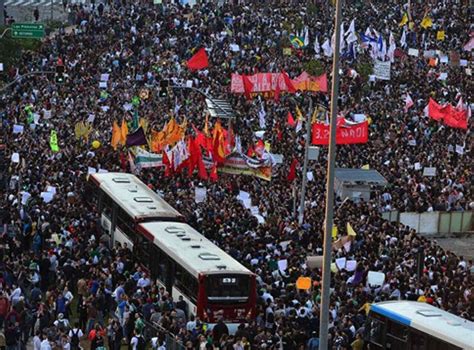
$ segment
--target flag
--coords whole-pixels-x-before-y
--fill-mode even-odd
[[[346,231],[347,229],[347,234],[350,236],[355,236],[353,237],[357,236],[357,234],[349,222],[347,224]]]
[[[215,162],[211,170],[210,175],[209,177],[212,182],[217,182],[218,178],[217,169],[217,165]]]
[[[332,238],[335,239],[337,238],[338,230],[337,226],[335,225],[333,225],[332,230]]]
[[[266,113],[263,106],[263,102],[261,105],[260,111],[258,112],[259,118],[259,123],[260,129],[265,129],[266,127],[266,123],[265,116],[266,118]]]
[[[59,147],[58,142],[57,133],[55,130],[51,130],[50,137],[50,147],[53,152],[59,152]]]
[[[431,98],[430,97],[429,102],[427,107],[428,109],[428,116],[435,120],[439,121],[443,119],[445,113],[443,111],[445,107],[440,105],[436,101]]]
[[[304,118],[301,111],[297,105],[296,108],[297,121],[296,128],[296,133],[298,133],[302,128],[303,123],[304,119]]]
[[[287,118],[287,124],[292,127],[293,127],[297,124],[296,123],[293,116],[292,115],[290,111],[288,111]]]
[[[390,30],[389,42],[389,46],[387,51],[387,55],[391,62],[393,63],[394,61],[394,53],[396,48],[396,44],[395,39],[392,32]]]
[[[252,94],[253,88],[253,84],[250,80],[248,76],[244,74],[242,77],[244,88],[244,93],[246,97],[248,100],[252,99],[251,92]]]
[[[280,86],[281,82],[282,74],[280,73],[277,78],[276,89],[275,87],[274,101],[278,103],[279,101],[280,93],[281,89]]]
[[[122,119],[121,130],[121,135],[120,144],[125,145],[126,143],[127,137],[129,130],[128,132],[128,127],[126,122],[125,119]]]
[[[300,36],[295,35],[291,34],[290,37],[290,41],[294,48],[299,49],[304,47],[305,46],[304,42],[304,38],[303,38]]]
[[[345,33],[344,35],[346,36],[350,34],[354,34],[356,33],[355,26],[355,19],[353,19],[350,24],[349,28],[348,29]]]
[[[218,120],[214,126],[213,132],[212,143],[213,146],[212,151],[213,159],[214,159],[216,163],[223,163],[225,160],[226,151],[225,150],[225,138],[224,131],[221,125],[221,122]]]
[[[135,146],[146,145],[147,143],[146,137],[142,127],[139,127],[137,130],[127,136],[126,141],[126,146],[128,147]]]
[[[296,177],[296,168],[298,163],[297,159],[293,159],[291,164],[290,167],[289,172],[287,176],[287,180],[290,182],[294,181],[294,180]]]
[[[316,57],[319,57],[320,55],[320,48],[321,50],[320,46],[317,36],[315,37],[314,46],[314,50]]]
[[[321,47],[322,47],[323,51],[325,56],[330,57],[332,56],[333,52],[330,41],[331,40],[327,39],[326,40]]]
[[[407,93],[405,99],[405,105],[404,109],[405,113],[407,113],[409,108],[413,106],[414,104],[414,103],[410,95],[408,94],[410,93]]]
[[[370,165],[368,164],[366,164],[362,166],[361,169],[366,170],[370,170]]]
[[[425,29],[429,28],[433,26],[433,23],[431,18],[427,16],[425,16],[422,20],[421,24],[419,25],[424,29]]]
[[[305,28],[304,43],[304,47],[307,47],[308,46],[310,42],[309,41],[309,30],[307,26]]]
[[[342,22],[340,26],[340,54],[342,54],[343,53],[346,46],[346,44],[344,38],[344,32],[345,34],[344,27],[344,23]],[[335,43],[334,41],[334,45],[335,47]]]
[[[290,93],[294,93],[296,92],[296,88],[295,88],[291,79],[290,79],[288,74],[284,71],[282,71],[281,74],[282,75],[285,82],[285,84],[287,87],[287,91]]]
[[[404,27],[401,37],[400,42],[400,44],[402,48],[406,46],[406,31]]]
[[[437,31],[437,33],[436,37],[438,41],[444,41],[445,39],[445,31],[443,30],[439,30],[441,31]]]
[[[406,12],[405,12],[402,17],[401,22],[400,20],[399,26],[401,27],[407,24],[408,22],[408,16]]]
[[[188,69],[193,70],[200,70],[208,67],[209,66],[208,57],[205,48],[202,48],[198,50],[196,54],[191,57],[187,62],[187,65]]]
[[[159,167],[163,166],[163,158],[162,154],[151,153],[138,147],[136,147],[134,151],[135,155],[134,164],[138,170],[140,170],[144,168],[148,168]]]
[[[113,125],[112,131],[112,135],[111,144],[114,150],[116,150],[118,145],[121,141],[122,136],[121,135],[121,130],[116,120],[114,120]]]

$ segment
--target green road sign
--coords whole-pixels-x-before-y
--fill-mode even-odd
[[[45,28],[44,24],[28,23],[13,23],[11,29],[13,38],[25,38],[40,39],[45,36]]]

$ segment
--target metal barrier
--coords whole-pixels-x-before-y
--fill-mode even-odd
[[[152,338],[157,337],[160,342],[164,341],[166,345],[165,345],[167,350],[185,350],[185,347],[183,343],[176,338],[178,337],[161,326],[157,324],[145,321],[145,326],[143,335],[148,344],[150,343]]]
[[[388,211],[390,212],[383,212],[382,216],[384,219],[392,222],[401,223],[415,229],[417,232],[425,234],[447,234],[469,232],[473,232],[473,219],[472,221],[474,211],[467,211],[439,212],[440,211],[420,213],[411,212]]]

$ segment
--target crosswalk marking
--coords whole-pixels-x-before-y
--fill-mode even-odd
[[[10,7],[23,6],[29,6],[33,7],[37,6],[40,7],[51,6],[51,0],[5,0],[5,5]],[[52,0],[54,6],[55,5],[61,5],[63,1],[59,0]]]

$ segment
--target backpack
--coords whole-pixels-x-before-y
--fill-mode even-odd
[[[63,332],[67,331],[68,327],[66,324],[66,322],[62,320],[58,320],[58,324],[57,328],[58,326],[59,331]]]
[[[80,340],[78,335],[79,331],[79,329],[75,330],[77,331],[72,330],[72,335],[70,343],[72,349],[78,349],[79,347]]]
[[[138,338],[137,349],[138,350],[145,350],[146,348],[146,342],[144,338],[141,335],[136,338]]]

